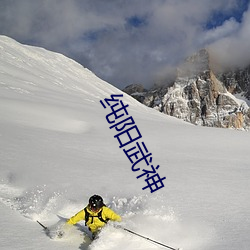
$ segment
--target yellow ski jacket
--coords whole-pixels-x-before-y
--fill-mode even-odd
[[[104,221],[109,221],[107,220],[117,221],[121,221],[121,217],[109,208],[105,206],[103,206],[99,211],[95,212],[91,211],[88,207],[85,208],[89,214],[89,216],[88,221],[85,221],[86,224],[92,233],[94,233],[98,231],[98,229],[102,228],[106,223]],[[83,209],[69,219],[67,222],[67,224],[69,224],[73,225],[80,221],[81,220],[85,220],[85,210]],[[98,218],[98,213],[99,215],[101,210],[102,211],[101,214],[103,221]]]

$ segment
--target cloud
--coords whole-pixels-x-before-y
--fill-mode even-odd
[[[210,44],[217,41],[236,33],[239,30],[240,26],[240,25],[233,17],[228,20],[224,21],[224,23],[220,26],[216,26],[218,27],[208,30],[204,31],[203,34],[200,39],[200,43],[203,44]]]
[[[155,82],[164,80],[168,72],[184,58],[201,48],[212,45],[213,50],[225,57],[226,50],[222,53],[223,46],[230,48],[238,44],[242,45],[243,50],[248,48],[245,38],[249,40],[249,15],[247,11],[241,21],[232,15],[243,6],[236,0],[199,0],[182,0],[178,1],[172,0],[127,0],[104,0],[51,0],[37,1],[29,0],[15,1],[1,0],[0,5],[0,33],[7,35],[21,42],[44,47],[64,54],[76,60],[105,80],[121,88],[131,83],[141,83],[148,86]],[[220,14],[225,20],[219,24],[217,19]],[[208,29],[208,23],[213,24],[213,28]]]
[[[210,51],[214,54],[215,59],[218,63],[223,65],[226,67],[236,67],[234,66],[242,67],[246,66],[250,64],[250,58],[249,54],[250,48],[250,9],[244,13],[241,23],[238,23],[236,28],[220,39],[216,39],[213,43],[210,44]],[[227,29],[225,26],[228,24],[224,24],[220,29]]]

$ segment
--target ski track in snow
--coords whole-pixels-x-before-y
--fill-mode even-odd
[[[65,242],[66,244],[73,245],[79,244],[79,249],[86,250],[96,250],[101,249],[103,250],[124,248],[123,241],[127,242],[126,249],[163,249],[158,245],[120,229],[115,228],[112,223],[104,228],[101,232],[98,239],[93,242],[89,240],[87,229],[82,222],[73,227],[67,229],[62,239],[57,238],[57,231],[63,228],[66,219],[60,219],[56,214],[60,214],[67,219],[77,211],[83,208],[81,203],[73,202],[65,199],[62,193],[50,193],[46,186],[38,187],[26,191],[15,187],[8,183],[0,183],[0,201],[9,208],[18,212],[22,216],[35,222],[38,220],[45,223],[50,230],[50,236],[53,240]],[[173,209],[166,206],[159,196],[135,196],[131,198],[125,198],[107,197],[108,201],[107,205],[119,213],[123,218],[122,226],[140,234],[158,241],[164,244],[176,247],[181,244],[186,246],[186,249],[192,249],[192,247],[204,244],[204,239],[199,242],[197,239],[198,232],[200,225],[196,225],[193,228],[179,220],[178,216],[174,213]],[[164,238],[166,242],[159,240]]]

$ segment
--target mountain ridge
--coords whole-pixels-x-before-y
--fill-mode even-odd
[[[245,69],[237,69],[229,71],[220,72],[213,68],[209,51],[206,49],[202,49],[185,60],[176,70],[176,77],[172,84],[156,86],[149,90],[139,91],[143,88],[139,85],[133,85],[126,87],[123,91],[129,94],[142,103],[159,111],[168,115],[176,117],[193,124],[212,127],[216,127],[240,129],[248,130],[250,126],[250,110],[247,103],[250,96],[250,66]]]

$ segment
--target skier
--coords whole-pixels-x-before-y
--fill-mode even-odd
[[[89,229],[92,233],[92,237],[93,239],[96,237],[100,230],[109,220],[121,222],[121,217],[109,208],[105,206],[105,205],[101,196],[97,195],[94,195],[89,198],[89,203],[86,207],[70,218],[67,222],[67,224],[73,225],[80,221],[81,220],[85,220],[85,224]]]

